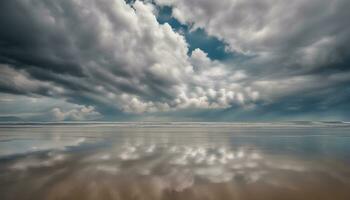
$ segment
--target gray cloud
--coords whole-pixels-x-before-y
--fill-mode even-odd
[[[1,45],[0,49],[2,68],[4,79],[1,84],[2,91],[18,94],[49,96],[63,98],[74,103],[92,105],[103,105],[119,111],[136,113],[166,111],[190,107],[207,108],[215,108],[228,107],[233,103],[243,104],[257,98],[257,92],[239,85],[234,79],[226,80],[231,75],[238,77],[245,74],[241,71],[237,72],[230,71],[222,64],[212,62],[205,53],[198,49],[189,58],[187,44],[183,36],[173,31],[168,24],[160,25],[155,18],[156,8],[151,4],[138,1],[130,5],[121,0],[113,1],[106,0],[96,1],[34,1],[20,1],[2,2],[2,26],[13,24],[0,34]]]
[[[278,105],[291,103],[296,105],[297,99],[303,99],[297,107],[304,108],[298,111],[302,114],[305,109],[317,110],[317,104],[327,104],[324,110],[335,108],[334,104],[328,103],[324,95],[320,95],[320,91],[340,98],[335,102],[346,104],[349,96],[342,86],[350,83],[349,69],[348,65],[350,56],[349,42],[350,37],[349,14],[348,9],[350,5],[348,1],[344,0],[329,1],[319,0],[304,1],[298,0],[293,2],[270,0],[226,0],[217,2],[206,0],[199,1],[169,0],[156,0],[157,5],[173,7],[171,15],[184,24],[191,26],[193,30],[197,28],[203,28],[208,34],[216,37],[228,44],[227,50],[240,54],[247,57],[246,61],[235,64],[240,69],[244,69],[247,77],[243,82],[258,91],[262,105],[270,105],[265,109],[271,109],[270,113],[279,110]],[[311,101],[315,104],[306,104],[310,108],[305,108],[303,101]],[[276,104],[276,109],[272,109],[274,104]],[[338,92],[344,92],[341,96]]]
[[[345,0],[339,0],[330,2],[321,0],[284,2],[271,0],[257,1],[209,1],[155,0],[157,5],[169,5],[173,7],[173,16],[181,22],[192,26],[192,29],[203,28],[208,34],[216,37],[228,44],[227,49],[247,58],[242,62],[235,61],[225,62],[210,59],[206,53],[199,49],[189,52],[188,44],[183,35],[174,31],[169,24],[159,24],[157,20],[157,6],[147,1],[138,1],[128,4],[122,0],[53,1],[49,0],[32,0],[26,1],[14,0],[0,2],[0,26],[4,27],[0,33],[0,92],[4,94],[23,95],[29,98],[47,98],[49,102],[58,99],[63,102],[40,111],[50,115],[53,120],[80,120],[99,119],[104,115],[123,115],[129,113],[185,112],[185,110],[237,110],[248,113],[261,109],[278,108],[282,101],[296,102],[295,96],[302,93],[311,93],[304,98],[319,99],[318,105],[323,102],[316,90],[324,90],[328,94],[332,94],[350,82],[348,68],[346,64],[350,59],[348,44],[350,31],[347,10],[350,6]],[[325,103],[326,107],[331,107],[336,102],[346,102],[349,95],[339,95],[340,100]]]
[[[193,28],[204,28],[209,34],[220,38],[229,44],[230,51],[240,52],[249,55],[256,55],[262,57],[270,56],[281,57],[284,59],[291,58],[283,62],[294,62],[290,64],[298,64],[311,67],[341,61],[343,54],[347,54],[349,49],[347,45],[349,38],[350,31],[348,19],[350,15],[348,9],[350,5],[348,1],[344,0],[329,1],[323,0],[317,0],[305,1],[299,0],[291,2],[274,0],[227,0],[216,2],[208,0],[197,1],[171,0],[155,0],[159,5],[169,5],[173,6],[173,16],[183,23],[193,24]]]
[[[193,29],[200,28],[204,28],[207,33],[217,37],[229,44],[228,50],[255,57],[250,61],[250,65],[257,65],[262,68],[259,72],[268,74],[277,70],[279,71],[286,70],[293,73],[303,73],[312,72],[319,68],[332,67],[336,68],[342,66],[341,63],[347,62],[350,55],[349,41],[350,29],[348,18],[350,17],[348,10],[350,3],[345,0],[328,1],[322,0],[316,0],[306,1],[298,0],[293,2],[270,0],[227,0],[216,2],[205,0],[199,1],[167,0],[155,0],[160,5],[169,5],[173,6],[173,16],[183,23],[192,25]]]

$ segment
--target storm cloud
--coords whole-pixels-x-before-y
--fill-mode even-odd
[[[306,110],[317,113],[321,110],[327,113],[336,105],[344,105],[333,109],[347,108],[350,96],[346,85],[350,83],[349,59],[350,25],[346,19],[350,17],[347,11],[350,6],[346,0],[328,1],[319,0],[286,2],[269,0],[259,1],[187,1],[177,0],[136,1],[126,2],[122,0],[64,0],[60,1],[44,0],[12,1],[0,2],[0,86],[1,98],[5,99],[10,95],[13,103],[5,102],[15,110],[16,100],[12,99],[34,98],[60,102],[39,111],[50,120],[102,120],[109,116],[132,115],[137,116],[166,115],[180,117],[187,112],[201,113],[205,110],[223,113],[229,117],[234,113],[242,113],[254,117],[258,112],[263,113],[273,112],[280,115],[291,110],[297,114],[303,115]],[[217,38],[226,46],[226,53],[237,55],[229,60],[219,60],[212,58],[204,50],[197,48],[193,49],[184,32],[173,27],[168,22],[160,23],[158,18],[160,8],[170,6],[172,19],[189,28],[188,32],[203,29],[209,36]],[[13,112],[3,111],[2,116],[13,116]],[[289,109],[281,109],[281,105],[285,105]],[[339,116],[347,118],[341,111]],[[200,116],[205,120],[207,116]]]

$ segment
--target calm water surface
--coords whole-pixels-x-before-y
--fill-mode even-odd
[[[232,199],[242,200],[267,199],[309,199],[350,200],[350,124],[340,123],[273,123],[267,124],[227,123],[96,123],[93,124],[0,124],[0,196],[2,200],[31,199],[39,200],[66,199],[95,199],[142,200],[179,199],[217,200]]]

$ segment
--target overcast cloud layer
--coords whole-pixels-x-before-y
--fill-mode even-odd
[[[0,1],[0,120],[47,120],[51,121],[74,120],[143,120],[147,119],[164,120],[178,120],[190,118],[194,120],[240,120],[299,119],[348,120],[350,116],[346,111],[350,109],[350,73],[348,65],[350,58],[350,2],[346,0],[313,0],[309,1],[297,0],[292,2],[277,0],[225,0],[221,1],[201,0],[167,0],[143,1],[105,0],[14,0]],[[165,5],[173,10],[169,15],[191,31],[202,29],[210,36],[219,39],[226,47],[226,53],[234,55],[230,60],[214,60],[205,51],[198,48],[193,51],[182,30],[165,23],[158,23],[159,12]]]

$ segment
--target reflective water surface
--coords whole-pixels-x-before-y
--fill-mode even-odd
[[[227,123],[92,123],[89,124],[0,124],[0,196],[2,200],[25,199],[45,200],[58,199],[105,199],[132,200],[185,199],[212,200],[235,199],[239,200],[268,199],[325,199],[350,200],[350,124],[342,123],[273,123],[267,124]]]

